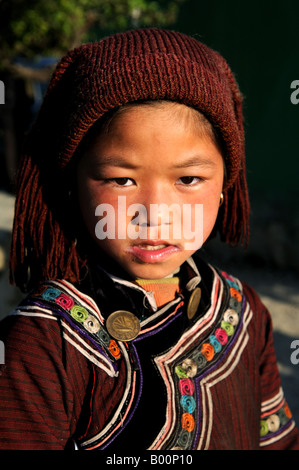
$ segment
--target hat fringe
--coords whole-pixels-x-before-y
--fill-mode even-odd
[[[219,222],[219,228],[221,240],[233,246],[240,244],[245,246],[246,249],[248,245],[250,233],[249,220],[250,207],[247,186],[244,182],[245,177],[242,169],[239,175],[232,187],[227,189],[224,194],[224,202],[220,210],[221,218]]]
[[[51,209],[44,199],[43,189],[40,184],[40,172],[37,165],[33,164],[31,157],[25,156],[20,167],[17,180],[17,192],[15,204],[15,211],[10,254],[10,282],[15,284],[23,291],[27,291],[33,284],[41,279],[49,279],[66,278],[74,282],[80,278],[80,265],[84,264],[77,252],[75,240],[69,240]]]

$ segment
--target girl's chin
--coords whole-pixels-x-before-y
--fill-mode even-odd
[[[154,269],[147,270],[149,269],[143,269],[139,270],[139,269],[130,270],[126,271],[135,279],[160,279],[166,277],[170,275],[174,272],[176,268],[168,270],[166,269],[159,269],[152,270]]]
[[[122,262],[121,265],[124,270],[133,278],[156,279],[162,278],[170,275],[180,267],[184,260],[179,261],[175,262],[173,259],[172,262],[146,263],[139,260],[134,259],[129,262]]]

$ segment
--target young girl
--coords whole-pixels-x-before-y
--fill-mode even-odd
[[[19,173],[11,256],[12,279],[28,296],[1,325],[1,339],[5,345],[5,361],[0,378],[0,448],[5,449],[94,449],[112,452],[152,450],[233,449],[299,449],[298,432],[284,398],[275,358],[270,316],[255,292],[235,278],[205,263],[200,256],[200,247],[218,232],[224,242],[234,244],[247,242],[249,207],[246,181],[241,96],[229,67],[220,55],[194,39],[179,33],[155,29],[142,29],[114,35],[96,43],[83,45],[67,54],[57,66],[35,125],[27,137]]]

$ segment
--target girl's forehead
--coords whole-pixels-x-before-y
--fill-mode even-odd
[[[83,169],[82,164],[90,172],[94,170],[96,175],[100,175],[107,172],[111,173],[112,169],[119,168],[136,171],[149,169],[151,173],[168,174],[174,171],[178,172],[185,168],[194,169],[198,167],[212,168],[213,163],[222,170],[224,163],[223,153],[215,132],[209,121],[199,111],[180,103],[162,101],[138,104],[134,103],[123,106],[96,123],[87,136],[88,138],[80,149],[78,170]]]
[[[223,162],[222,154],[208,131],[190,125],[186,119],[180,119],[169,112],[171,108],[136,106],[120,111],[110,123],[108,129],[99,131],[91,141],[85,153],[85,161],[98,169],[110,167],[119,167],[136,170],[154,166],[156,171],[169,170],[197,167],[212,167],[219,164],[222,168]],[[162,113],[162,122],[158,119],[160,115],[159,109]],[[186,113],[195,112],[186,108]],[[166,111],[169,119],[164,119]],[[158,114],[151,114],[157,112]]]
[[[89,132],[87,136],[88,145],[93,145],[101,139],[107,137],[127,136],[130,130],[142,132],[143,126],[150,130],[161,126],[161,129],[173,130],[175,132],[186,131],[194,133],[199,137],[209,137],[216,145],[219,143],[216,133],[208,119],[199,111],[184,104],[175,102],[163,101],[151,101],[143,103],[130,103],[120,107],[102,118],[97,122]]]

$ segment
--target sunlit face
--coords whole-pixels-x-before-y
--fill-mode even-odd
[[[99,247],[114,259],[133,277],[152,279],[164,277],[172,273],[207,240],[214,226],[217,217],[224,173],[222,156],[217,146],[202,128],[194,111],[183,105],[170,103],[164,103],[156,106],[144,105],[131,107],[116,115],[105,133],[100,133],[87,148],[79,163],[77,172],[79,205],[88,231]],[[199,207],[203,208],[202,215]]]

